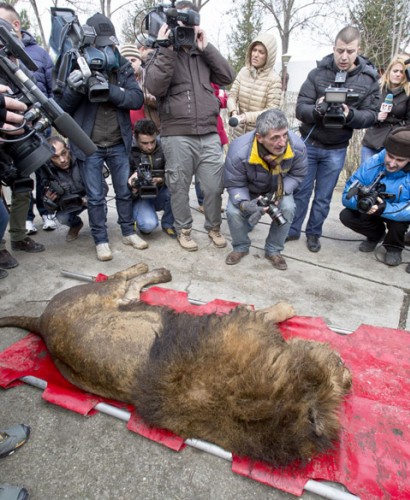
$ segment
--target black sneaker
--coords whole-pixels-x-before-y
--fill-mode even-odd
[[[358,248],[360,252],[364,252],[366,253],[373,252],[376,248],[378,244],[378,241],[374,241],[368,239],[360,243],[359,248]]]
[[[36,253],[44,251],[45,249],[44,245],[37,243],[32,239],[30,237],[26,237],[22,240],[18,241],[13,241],[11,242],[11,246],[12,250],[18,250],[25,251],[29,253]]]
[[[175,229],[172,227],[162,227],[162,231],[166,234],[173,239],[175,239],[177,238],[177,234]]]
[[[319,237],[316,235],[307,235],[307,246],[308,250],[315,253],[320,251],[321,247],[320,240],[319,242]]]
[[[8,272],[2,269],[0,269],[0,279],[6,278],[8,276]]]

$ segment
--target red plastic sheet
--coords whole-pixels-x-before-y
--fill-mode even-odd
[[[282,333],[287,338],[294,336],[326,342],[338,350],[353,374],[353,390],[346,400],[341,413],[342,429],[340,440],[331,452],[317,457],[302,469],[297,463],[285,469],[275,469],[264,463],[252,461],[243,457],[233,457],[232,471],[296,495],[301,495],[305,484],[310,479],[335,481],[343,484],[353,493],[364,499],[376,499],[385,498],[410,499],[410,388],[410,332],[363,325],[351,335],[339,335],[331,331],[320,318],[296,317],[281,324]],[[64,380],[54,366],[42,342],[37,336],[31,334],[0,354],[0,386],[7,388],[18,384],[21,377],[31,375],[47,381],[48,385],[42,397],[46,400],[85,415],[91,415],[96,404],[102,401],[127,409],[133,413],[127,428],[176,450],[184,448],[183,439],[163,429],[154,429],[145,425],[133,407],[82,392]],[[142,293],[142,300],[154,305],[167,305],[177,310],[198,314],[216,313],[225,315],[238,303],[216,300],[201,306],[196,306],[188,303],[187,293],[153,287]]]

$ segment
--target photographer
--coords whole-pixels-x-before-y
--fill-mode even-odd
[[[22,124],[24,119],[22,113],[27,109],[26,105],[15,99],[9,97],[5,97],[3,94],[10,91],[10,89],[4,85],[0,85],[0,127],[3,133],[16,134],[22,133],[22,129],[20,131],[18,126]],[[15,267],[19,264],[6,249],[5,246],[5,240],[3,239],[9,220],[9,214],[3,198],[1,195],[1,184],[0,186],[0,279],[8,276],[6,269],[10,269]],[[0,164],[0,171],[2,167]]]
[[[111,260],[113,256],[110,248],[106,220],[106,203],[103,178],[104,161],[109,168],[116,197],[116,206],[124,244],[141,250],[149,246],[135,234],[132,215],[132,202],[131,193],[128,187],[129,167],[128,157],[132,142],[132,131],[129,110],[141,108],[143,101],[143,95],[134,74],[131,64],[121,56],[116,46],[118,42],[113,25],[109,18],[98,13],[87,20],[87,25],[93,27],[96,33],[95,47],[105,54],[109,54],[110,63],[104,72],[96,72],[87,80],[79,69],[74,69],[70,74],[62,94],[59,98],[59,104],[70,114],[97,146],[97,151],[88,157],[75,145],[71,145],[72,152],[79,162],[83,181],[87,191],[89,221],[92,235],[96,246],[97,258],[102,261]],[[98,101],[93,100],[95,92],[89,92],[102,87],[108,90],[108,94],[101,92]]]
[[[172,238],[177,238],[176,232],[173,226],[174,220],[171,208],[169,191],[164,181],[165,173],[165,159],[159,138],[157,137],[158,131],[155,124],[152,120],[141,120],[136,123],[134,130],[135,144],[132,148],[130,158],[131,176],[128,182],[131,188],[134,200],[133,205],[133,217],[139,230],[143,234],[149,234],[159,225],[157,211],[164,211],[161,221],[162,230]]]
[[[401,256],[405,241],[405,235],[410,223],[410,127],[402,127],[396,129],[388,135],[384,142],[385,149],[362,164],[346,183],[343,195],[343,204],[346,208],[340,213],[340,219],[343,224],[356,232],[365,236],[366,240],[359,245],[359,252],[373,252],[381,240],[386,250],[384,258],[384,263],[389,266],[398,266],[401,262]],[[373,185],[381,174],[380,181]],[[405,270],[410,273],[410,264]]]
[[[167,164],[166,169],[166,183],[171,194],[171,202],[179,244],[187,251],[197,251],[198,244],[191,238],[192,216],[189,204],[189,193],[193,175],[199,181],[204,195],[205,225],[209,237],[217,248],[226,247],[226,241],[220,231],[223,184],[223,156],[217,131],[217,120],[219,113],[219,102],[215,97],[211,82],[221,86],[229,85],[234,79],[234,71],[226,60],[208,40],[204,31],[199,25],[187,26],[180,20],[178,28],[171,28],[164,23],[158,31],[156,43],[159,47],[155,55],[146,67],[145,83],[149,92],[157,97],[161,126],[161,141]],[[198,18],[196,6],[192,2],[182,1],[175,4],[177,12]],[[188,33],[192,34],[192,43],[184,42],[175,47],[175,29],[184,28],[188,39]]]
[[[9,230],[12,250],[18,250],[30,253],[37,253],[45,250],[44,246],[26,235],[26,217],[30,202],[30,190],[21,192],[14,189],[14,183],[10,185],[11,191],[10,217],[7,212],[2,214],[0,226],[3,225],[4,229],[0,235],[0,268],[5,269],[9,269],[17,266],[18,262],[5,248],[5,243],[3,239],[4,233],[7,226],[7,221],[9,218]],[[27,106],[10,97],[12,95],[21,98],[19,89],[9,81],[6,74],[0,73],[0,109],[2,109],[0,117],[1,126],[1,130],[3,137],[3,144],[1,152],[0,173],[0,178],[4,183],[7,176],[5,173],[9,166],[9,155],[4,152],[5,144],[8,139],[8,135],[22,135],[26,133],[25,129],[17,124],[23,125],[25,118],[17,113],[27,110]],[[4,27],[17,43],[22,46],[11,24],[0,17],[0,26]],[[26,67],[19,61],[19,68],[29,77],[31,76]],[[7,57],[15,62],[15,58]]]
[[[268,213],[272,220],[265,244],[265,256],[277,270],[287,270],[286,260],[281,255],[294,213],[295,207],[293,192],[300,185],[307,170],[306,148],[301,139],[288,130],[288,122],[283,112],[276,109],[270,109],[259,115],[256,121],[256,129],[236,139],[230,144],[225,164],[225,185],[229,194],[227,209],[227,218],[232,240],[233,251],[226,257],[226,264],[235,265],[248,254],[251,243],[248,234],[255,226],[264,213]]]
[[[363,129],[371,126],[375,123],[380,106],[380,92],[377,72],[365,59],[359,56],[360,34],[356,28],[346,27],[340,31],[336,37],[333,53],[318,62],[317,68],[311,71],[299,92],[296,108],[296,116],[302,123],[300,127],[301,135],[306,144],[308,159],[308,172],[302,184],[295,194],[296,210],[295,216],[289,232],[288,240],[299,240],[303,223],[307,213],[311,196],[314,190],[314,195],[306,227],[307,247],[311,252],[318,252],[321,248],[320,240],[323,226],[329,212],[332,195],[345,161],[347,147],[355,129]],[[342,89],[347,90],[345,102],[329,102],[326,92],[329,88],[333,90],[333,97],[339,95]]]
[[[55,152],[47,166],[39,169],[40,183],[40,187],[44,196],[44,204],[52,211],[56,211],[56,217],[61,224],[69,226],[65,241],[70,242],[78,238],[78,235],[83,226],[83,222],[78,215],[87,208],[85,188],[81,178],[80,168],[78,162],[71,154],[66,142],[60,136],[52,136],[46,140],[54,148]]]

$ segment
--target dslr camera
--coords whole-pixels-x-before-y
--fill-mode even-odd
[[[62,135],[69,138],[88,155],[93,153],[96,149],[95,145],[76,123],[71,116],[64,112],[54,100],[46,97],[21,67],[15,63],[15,59],[20,60],[27,70],[33,71],[37,70],[37,66],[25,51],[18,39],[14,38],[12,33],[6,28],[4,24],[0,24],[0,81],[11,88],[13,93],[8,96],[22,101],[28,106],[28,110],[24,113],[23,135],[12,135],[0,132],[0,180],[15,192],[26,192],[32,190],[33,183],[29,176],[53,156],[54,150],[39,132],[43,131],[51,125]]]
[[[269,193],[257,201],[258,206],[264,207],[268,207],[267,213],[275,223],[279,226],[285,225],[287,221],[282,212],[274,202],[278,199],[277,198],[276,193]]]
[[[153,177],[164,177],[164,170],[156,170],[152,169],[149,159],[147,155],[141,155],[141,160],[136,170],[137,174],[137,178],[133,178],[131,182],[131,187],[139,189],[136,197],[147,198],[156,198],[158,194],[158,186],[153,183]]]
[[[50,44],[54,51],[59,55],[55,67],[55,92],[62,92],[66,84],[68,77],[73,70],[79,69],[83,77],[90,102],[107,102],[109,95],[109,85],[106,74],[119,66],[113,49],[109,46],[99,48],[93,47],[97,36],[94,27],[87,25],[80,25],[78,19],[73,10],[68,8],[51,7],[52,25],[50,40]]]
[[[148,32],[147,45],[153,47],[162,46],[166,47],[171,45],[177,50],[183,46],[191,48],[195,46],[195,33],[193,26],[200,24],[200,14],[192,10],[177,10],[175,7],[175,0],[172,1],[170,6],[160,5],[149,12],[145,19],[145,27]],[[165,22],[171,30],[169,40],[157,42],[158,32],[160,28]],[[179,26],[178,21],[183,22],[185,26]]]
[[[336,73],[335,80],[335,85],[325,89],[325,97],[324,101],[328,105],[323,117],[323,125],[328,128],[341,128],[345,125],[346,119],[343,110],[342,104],[356,103],[360,96],[360,94],[350,89],[344,87],[343,85],[346,81],[347,73],[344,71],[340,71]]]
[[[359,212],[366,213],[370,210],[372,206],[377,204],[377,198],[388,199],[392,199],[396,196],[385,192],[386,186],[381,181],[385,174],[382,172],[379,173],[371,184],[367,186],[362,185],[358,180],[354,181],[346,194],[347,201],[357,194],[357,208]]]

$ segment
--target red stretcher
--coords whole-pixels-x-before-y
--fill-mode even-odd
[[[342,429],[339,441],[331,452],[318,456],[303,468],[295,464],[285,468],[275,468],[265,463],[252,461],[244,457],[233,456],[229,451],[220,450],[219,455],[232,460],[232,468],[234,472],[295,495],[301,496],[304,489],[320,493],[321,480],[344,484],[351,494],[335,491],[334,498],[352,498],[356,495],[363,499],[410,499],[410,493],[410,357],[410,332],[406,331],[362,325],[352,334],[340,335],[332,331],[321,318],[296,317],[282,323],[280,327],[285,339],[293,336],[326,342],[338,351],[353,374],[353,388],[343,404],[341,415]],[[0,386],[6,389],[22,383],[21,379],[33,377],[45,389],[42,396],[45,400],[84,415],[91,415],[107,407],[112,408],[111,414],[118,411],[119,417],[127,421],[127,428],[179,452],[188,444],[207,449],[207,443],[183,439],[166,430],[152,428],[144,424],[133,406],[105,399],[79,390],[64,379],[55,367],[41,339],[32,333],[0,353]],[[201,315],[215,312],[221,314],[228,312],[238,304],[217,299],[207,304],[198,306],[190,303],[186,293],[153,286],[141,294],[142,300],[153,305],[166,305],[178,311]]]

